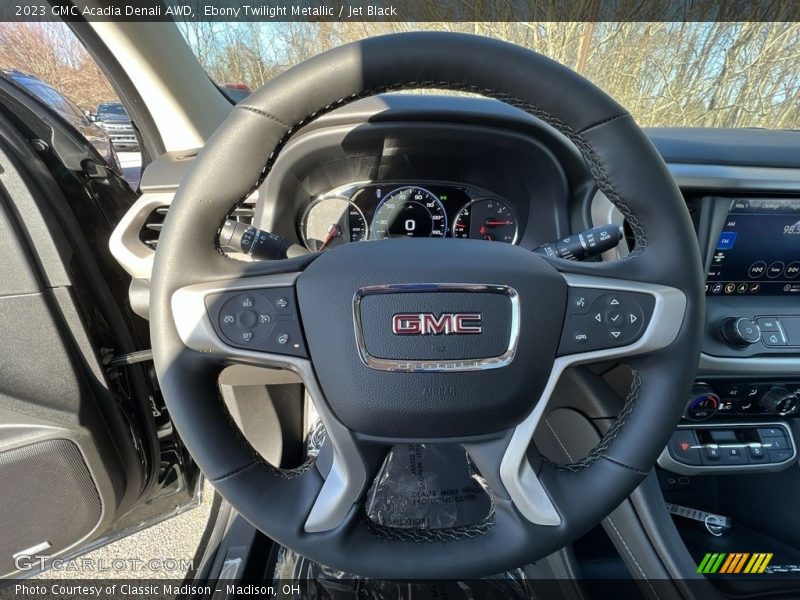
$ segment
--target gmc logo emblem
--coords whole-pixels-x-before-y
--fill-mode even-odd
[[[481,313],[444,313],[437,317],[432,313],[400,313],[392,316],[392,332],[396,335],[440,335],[463,334],[482,334]]]

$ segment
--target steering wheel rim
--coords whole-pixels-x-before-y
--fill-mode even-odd
[[[627,112],[585,79],[541,55],[504,42],[464,34],[408,33],[368,39],[334,49],[285,72],[238,106],[207,143],[175,196],[161,233],[151,284],[151,333],[156,371],[175,426],[203,472],[235,509],[270,537],[310,558],[344,571],[382,578],[473,577],[493,574],[534,560],[569,543],[598,522],[637,486],[654,463],[679,419],[699,355],[704,278],[695,233],[682,198],[658,153]],[[431,252],[424,241],[345,245],[318,256],[258,263],[235,262],[219,254],[216,237],[228,212],[265,178],[287,139],[317,116],[360,98],[391,90],[428,87],[470,91],[502,100],[540,118],[566,135],[580,150],[599,189],[624,213],[634,232],[637,246],[626,260],[589,264],[542,259],[514,246],[459,240],[460,259],[477,267],[462,278],[448,275],[448,256],[441,257],[443,268],[430,275],[415,269],[404,271],[396,256],[412,258]],[[523,290],[523,334],[516,357],[495,372],[547,371],[532,384],[535,397],[523,411],[522,379],[497,401],[510,420],[493,422],[493,431],[482,431],[466,419],[454,435],[440,435],[446,428],[427,430],[425,440],[462,442],[493,491],[493,516],[479,526],[419,536],[369,525],[360,500],[383,458],[382,447],[411,435],[392,435],[373,422],[360,423],[341,396],[346,387],[331,374],[335,365],[318,340],[332,317],[340,333],[354,326],[341,318],[364,283],[385,286],[395,284],[508,285]],[[233,362],[287,368],[298,371],[323,420],[332,446],[329,458],[288,472],[269,466],[251,448],[227,412],[216,388],[220,369]],[[530,460],[530,441],[559,375],[570,365],[623,356],[634,371],[634,387],[616,423],[585,460],[562,466]],[[303,342],[311,357],[236,348],[222,339],[208,312],[218,294],[277,289],[289,297]],[[630,344],[600,351],[557,355],[568,299],[575,290],[644,294],[653,299],[653,308],[640,336]],[[350,375],[379,383],[390,397],[398,379],[453,381],[454,374],[376,372],[363,363],[347,362]],[[558,333],[541,334],[542,353],[534,350],[531,314],[548,315]],[[345,281],[330,313],[314,299],[326,290],[330,273]],[[525,274],[561,305],[561,314],[536,301]],[[509,263],[505,281],[492,280],[484,267],[487,261]],[[473,383],[491,381],[489,370],[462,375]],[[359,359],[355,341],[350,349],[340,334],[341,354]],[[485,408],[471,402],[469,410],[486,417]],[[418,417],[443,407],[416,407]],[[380,276],[371,265],[392,273]]]

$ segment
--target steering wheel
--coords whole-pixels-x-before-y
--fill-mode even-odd
[[[273,80],[236,107],[204,147],[177,192],[160,235],[151,287],[151,333],[156,370],[171,417],[185,444],[210,482],[242,516],[271,538],[309,558],[342,571],[377,578],[468,578],[491,575],[538,559],[574,540],[608,515],[645,478],[678,421],[699,359],[704,278],[695,233],[680,192],[652,144],[626,111],[587,80],[551,60],[515,45],[471,35],[426,32],[389,35],[349,44],[310,59]],[[599,189],[619,208],[632,228],[637,243],[627,259],[587,264],[543,257],[515,245],[471,240],[399,240],[346,244],[317,255],[250,263],[228,259],[217,249],[221,226],[230,210],[264,180],[289,137],[318,116],[360,98],[392,90],[434,88],[476,93],[506,102],[550,124],[578,147]],[[365,517],[364,496],[390,446],[409,441],[461,443],[484,478],[494,501],[492,514],[473,526],[422,532],[378,526]],[[248,444],[226,410],[216,383],[221,369],[235,363],[294,370],[301,377],[328,433],[329,457],[286,471],[267,464]],[[563,466],[542,459],[531,440],[561,373],[572,365],[623,358],[634,374],[632,389],[616,422],[584,460]]]

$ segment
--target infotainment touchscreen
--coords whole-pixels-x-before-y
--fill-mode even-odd
[[[733,201],[715,248],[707,279],[706,291],[708,295],[734,296],[739,295],[786,295],[797,294],[800,300],[800,199],[738,199]]]

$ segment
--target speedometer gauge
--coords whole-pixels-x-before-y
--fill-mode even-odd
[[[462,208],[455,220],[453,230],[453,237],[462,238],[481,239],[491,241],[499,241],[509,243],[516,243],[518,234],[518,221],[514,210],[505,202],[492,198],[480,198],[472,201]]]
[[[387,194],[376,210],[372,223],[371,229],[373,238],[378,239],[412,237],[433,237],[444,238],[447,232],[447,218],[445,210],[439,199],[432,193],[424,188],[413,186],[409,186],[396,189]]]
[[[368,230],[365,217],[359,208],[352,202],[346,199],[337,197],[330,197],[316,200],[308,206],[301,221],[301,233],[306,247],[313,252],[321,252],[331,247],[346,243],[365,240],[368,234]]]

